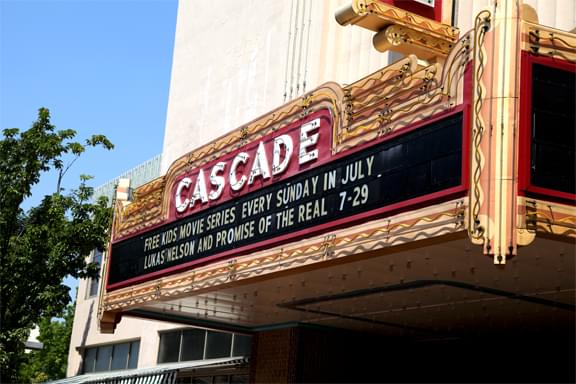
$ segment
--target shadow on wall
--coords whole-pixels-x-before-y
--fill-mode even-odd
[[[92,301],[89,310],[87,319],[84,327],[84,331],[82,337],[80,345],[76,348],[78,352],[82,355],[80,361],[79,365],[76,371],[75,375],[79,375],[83,373],[82,371],[83,361],[83,352],[85,348],[87,338],[90,330],[91,322],[94,306],[94,301]]]

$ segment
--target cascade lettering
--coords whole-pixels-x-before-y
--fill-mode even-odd
[[[271,164],[263,141],[260,141],[256,150],[253,154],[246,152],[240,152],[231,160],[230,165],[225,161],[220,161],[211,168],[209,175],[209,183],[207,184],[204,168],[199,170],[193,187],[191,177],[185,177],[178,183],[174,199],[177,212],[182,213],[189,209],[194,208],[196,202],[199,201],[204,204],[219,199],[226,187],[235,192],[242,190],[245,185],[252,185],[259,178],[266,180],[274,176],[279,175],[286,171],[294,154],[294,145],[292,137],[286,133],[274,138],[272,145],[272,156]],[[303,165],[318,158],[318,148],[314,148],[318,141],[320,133],[311,133],[320,127],[320,118],[317,118],[300,126],[298,161],[299,165]],[[241,168],[250,169],[248,176],[239,169]],[[249,167],[250,158],[253,158]],[[229,166],[229,171],[225,172]]]

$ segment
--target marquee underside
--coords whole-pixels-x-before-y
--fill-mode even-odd
[[[383,250],[367,254],[361,254],[318,268],[311,267],[297,268],[274,278],[256,278],[230,284],[172,300],[156,301],[128,311],[126,315],[140,316],[224,329],[259,330],[291,323],[303,323],[377,333],[389,336],[408,337],[419,340],[529,332],[571,330],[575,319],[575,243],[549,238],[537,238],[532,246],[520,249],[518,256],[502,267],[496,267],[490,258],[485,256],[461,233],[438,239],[413,243],[408,247],[393,253]]]

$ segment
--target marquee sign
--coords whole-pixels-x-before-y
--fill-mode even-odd
[[[199,169],[193,169],[178,176],[175,183],[171,186],[170,219],[177,219],[220,204],[228,200],[234,199],[272,184],[305,170],[323,163],[329,160],[332,137],[332,119],[329,110],[322,109],[314,113],[258,140],[252,142],[235,151],[208,163]]]
[[[356,222],[394,210],[406,202],[459,187],[462,183],[462,115],[456,114],[371,146],[360,148],[351,154],[332,156],[330,151],[331,121],[328,111],[320,111],[273,134],[177,178],[172,187],[171,222],[150,231],[113,244],[108,279],[109,289],[189,268],[197,264],[232,255],[239,255]]]

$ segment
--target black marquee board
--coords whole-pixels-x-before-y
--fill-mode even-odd
[[[462,165],[462,114],[458,113],[329,163],[296,175],[284,181],[162,226],[150,231],[113,244],[108,283],[112,285],[238,248],[252,245],[284,235],[307,229],[411,199],[461,185]]]

